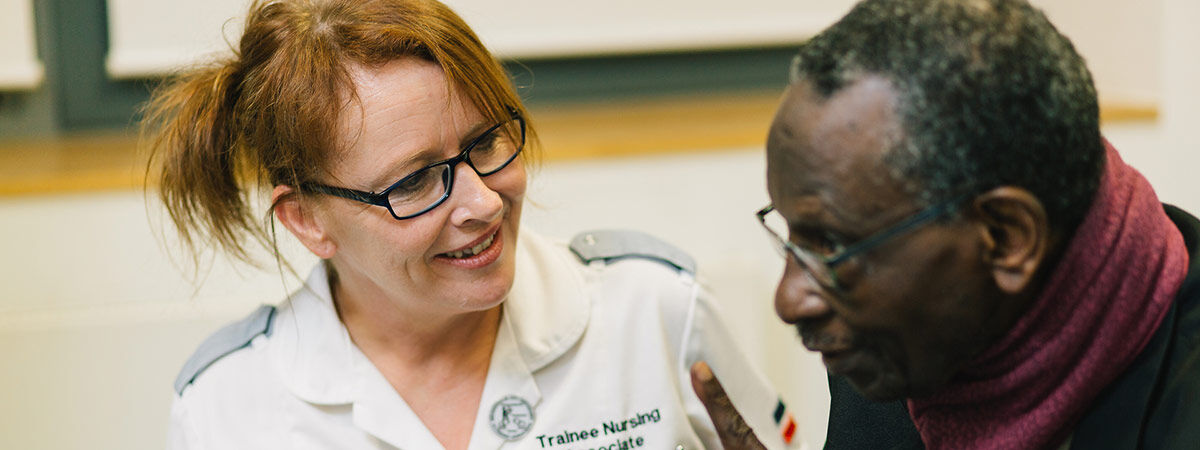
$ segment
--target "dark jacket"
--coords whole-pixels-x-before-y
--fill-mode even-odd
[[[1181,231],[1189,254],[1189,266],[1186,278],[1163,322],[1143,351],[1120,377],[1103,391],[1073,431],[1071,437],[1071,449],[1200,449],[1200,219],[1172,206],[1164,205],[1167,215]],[[831,408],[826,449],[918,449],[924,447],[903,402],[873,403],[866,401],[843,378],[830,376]]]

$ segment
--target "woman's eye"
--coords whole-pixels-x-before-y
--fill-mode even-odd
[[[433,186],[437,180],[433,170],[425,169],[411,175],[401,182],[393,187],[391,193],[392,196],[399,195],[406,195],[419,194]]]
[[[475,143],[470,152],[475,155],[483,155],[492,152],[496,146],[498,131],[494,131],[492,132],[480,137]]]

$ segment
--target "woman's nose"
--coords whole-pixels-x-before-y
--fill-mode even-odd
[[[490,188],[472,167],[464,163],[457,165],[450,201],[454,207],[451,216],[452,223],[457,226],[466,225],[473,221],[477,221],[489,224],[495,221],[503,212],[504,207],[503,200],[498,192]]]
[[[820,286],[804,268],[789,258],[777,289],[775,299],[775,309],[780,319],[789,324],[795,324],[803,320],[818,318],[830,314],[832,310]]]

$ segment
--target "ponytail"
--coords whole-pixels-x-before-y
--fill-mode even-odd
[[[244,237],[248,236],[268,248],[272,248],[267,232],[252,215],[249,201],[261,171],[259,161],[250,161],[254,152],[245,152],[237,128],[237,102],[241,75],[236,62],[225,62],[185,74],[160,86],[144,109],[142,137],[150,152],[147,181],[158,183],[158,192],[187,249],[197,261],[203,247],[215,244],[235,259],[255,264]]]

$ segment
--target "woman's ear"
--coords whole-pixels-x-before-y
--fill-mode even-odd
[[[985,247],[984,258],[998,287],[1004,292],[1011,294],[1019,293],[1029,287],[1047,257],[1052,233],[1046,212],[1040,200],[1027,190],[1008,185],[990,190],[976,197],[973,204],[974,212],[980,220],[982,237]]]
[[[279,185],[274,188],[271,197],[274,214],[281,224],[300,240],[302,244],[318,257],[324,259],[329,259],[336,253],[337,247],[312,209],[312,205],[306,204],[298,193],[291,186]]]

